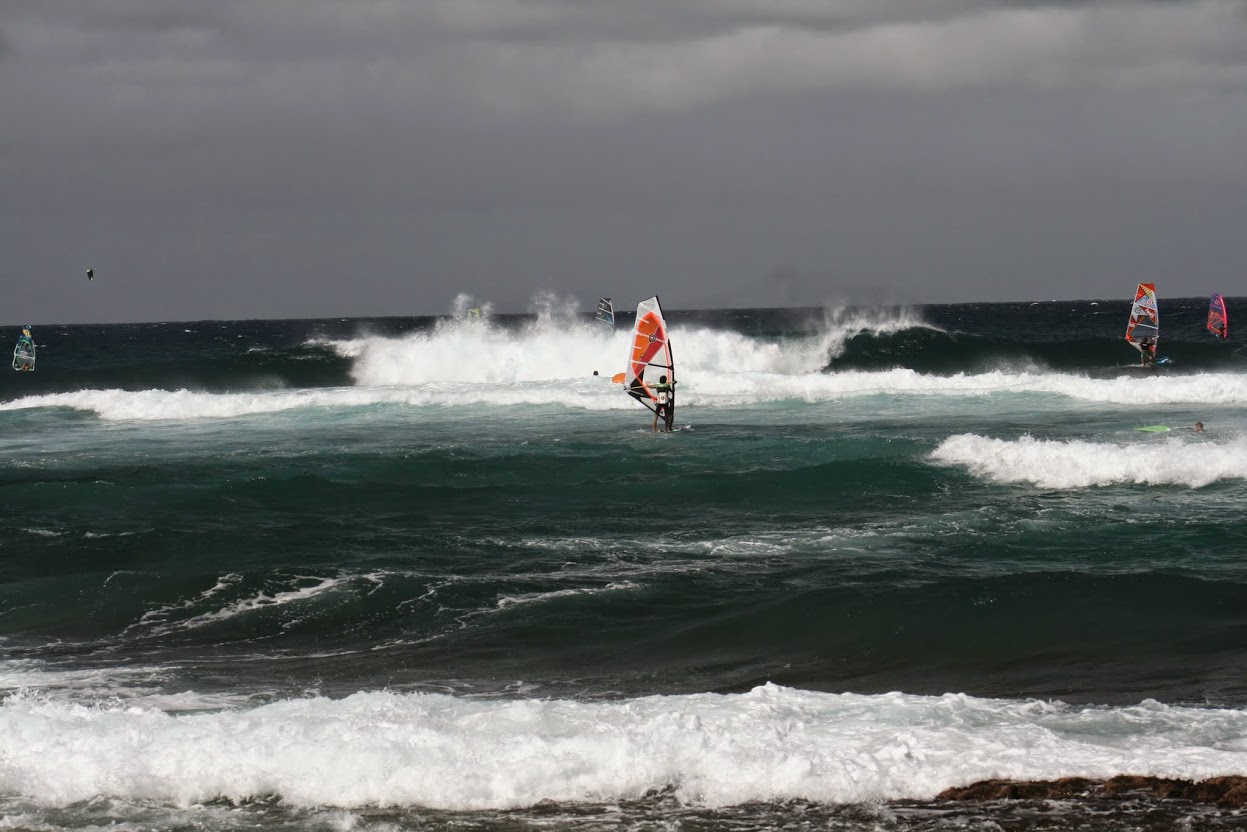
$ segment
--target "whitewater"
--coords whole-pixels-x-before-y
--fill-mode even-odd
[[[1196,779],[1239,769],[1247,743],[1247,712],[1205,712],[1148,701],[1122,709],[1072,708],[1058,703],[987,700],[952,694],[941,696],[822,694],[766,685],[742,694],[644,697],[617,703],[586,703],[567,700],[479,701],[436,694],[358,693],[337,701],[314,696],[245,709],[172,713],[142,700],[89,706],[53,702],[27,693],[9,698],[0,711],[4,738],[11,749],[0,787],[62,807],[103,795],[187,806],[223,798],[238,802],[274,796],[299,807],[423,806],[451,810],[507,809],[554,802],[596,802],[635,799],[671,787],[682,801],[714,807],[792,799],[839,803],[931,798],[950,786],[991,778],[1046,779],[1067,776],[1108,777],[1121,772]]]
[[[350,362],[350,386],[218,393],[186,389],[78,390],[23,397],[0,403],[0,410],[67,407],[114,421],[224,419],[304,408],[356,408],[380,405],[425,407],[557,405],[584,410],[634,410],[636,405],[608,383],[628,348],[628,333],[622,328],[607,336],[591,321],[542,317],[520,328],[493,326],[489,317],[440,319],[431,330],[398,337],[360,333],[346,340],[309,340],[304,347],[325,347]],[[1130,375],[1104,379],[1036,367],[1033,359],[1011,362],[1002,358],[983,363],[1016,365],[936,376],[898,365],[884,369],[827,371],[854,337],[920,331],[943,333],[908,309],[865,312],[826,311],[822,321],[802,321],[803,332],[794,337],[764,338],[702,327],[673,325],[671,335],[680,348],[681,404],[693,408],[736,408],[782,402],[822,403],[871,397],[967,398],[1031,394],[1099,405],[1239,405],[1247,403],[1247,376],[1229,372],[1198,372],[1161,378]]]

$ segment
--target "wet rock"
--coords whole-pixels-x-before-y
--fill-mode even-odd
[[[1025,781],[993,780],[981,781],[968,786],[951,788],[938,795],[938,799],[961,801],[1019,799],[1039,800],[1044,799],[1058,799],[1085,796],[1089,790],[1099,785],[1098,781],[1082,778],[1064,778],[1052,781]]]
[[[1197,782],[1146,776],[1121,775],[1102,781],[1080,778],[1065,778],[1049,781],[1025,781],[991,780],[977,782],[968,786],[951,788],[938,795],[938,799],[953,801],[1030,800],[1085,798],[1092,799],[1120,799],[1143,795],[1150,797],[1213,804],[1223,807],[1238,808],[1247,806],[1247,777],[1239,776],[1216,777]]]

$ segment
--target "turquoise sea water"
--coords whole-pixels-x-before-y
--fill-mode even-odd
[[[959,828],[982,821],[1014,828],[1083,828],[1085,806],[956,808],[934,799],[943,789],[992,777],[1247,774],[1247,558],[1240,510],[1247,492],[1247,357],[1233,337],[1223,344],[1202,333],[1202,300],[1162,303],[1161,351],[1174,365],[1143,372],[1122,336],[1127,304],[1105,301],[883,309],[669,312],[679,383],[678,433],[651,434],[651,416],[606,379],[624,365],[628,319],[613,333],[551,305],[532,316],[388,320],[206,322],[85,327],[34,324],[40,368],[0,381],[0,811],[13,828],[499,828]],[[1149,829],[1190,812],[1148,802],[1115,807],[1102,828]],[[1231,812],[1200,811],[1196,823],[1233,826]],[[1134,428],[1160,422],[1174,430],[1149,435]]]

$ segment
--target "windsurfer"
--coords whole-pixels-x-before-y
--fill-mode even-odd
[[[31,334],[30,325],[22,327],[22,333],[17,342],[13,355],[12,368],[17,371],[28,372],[35,370],[35,346]]]
[[[652,389],[655,397],[654,417],[652,432],[657,432],[658,418],[663,417],[667,432],[672,431],[672,420],[670,416],[670,407],[672,403],[674,382],[668,383],[667,375],[661,375],[657,384],[653,385]]]
[[[1155,350],[1156,352],[1156,343],[1154,338],[1147,337],[1140,341],[1140,362],[1142,366],[1153,366],[1156,361]]]
[[[675,366],[658,297],[654,296],[638,304],[636,321],[634,327],[625,371],[611,378],[624,383],[628,394],[655,414],[651,430],[657,433],[659,416],[664,419],[667,432],[673,430],[675,409],[674,398]],[[657,384],[647,383],[645,376],[649,368],[655,373],[666,370]]]

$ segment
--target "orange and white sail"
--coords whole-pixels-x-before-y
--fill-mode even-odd
[[[635,324],[630,342],[628,358],[623,380],[627,393],[652,410],[659,404],[658,396],[651,388],[662,374],[666,376],[669,384],[675,384],[675,367],[666,324],[659,300],[656,295],[638,304]],[[672,402],[668,410],[674,410]]]

